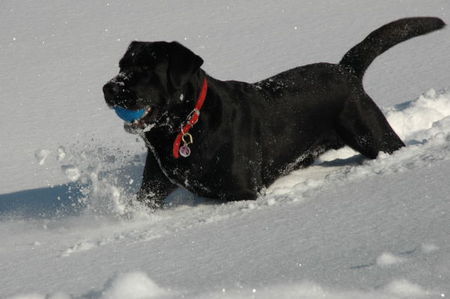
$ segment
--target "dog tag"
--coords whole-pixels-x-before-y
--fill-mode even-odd
[[[179,150],[180,155],[185,158],[190,156],[191,152],[191,150],[187,144],[185,144],[181,146]]]

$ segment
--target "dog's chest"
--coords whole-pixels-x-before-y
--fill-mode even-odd
[[[171,157],[173,159],[158,158],[157,152],[155,155],[156,158],[162,171],[165,175],[172,183],[177,185],[188,190],[197,194],[205,196],[209,195],[214,188],[214,186],[209,186],[209,180],[205,180],[205,170],[203,166],[196,163],[193,163],[187,158],[180,157],[179,159],[175,159]]]
[[[204,176],[202,172],[202,166],[198,166],[198,170],[194,167],[187,168],[183,167],[176,167],[167,171],[168,175],[169,175],[171,180],[175,180],[176,184],[190,191],[200,195],[207,196],[211,194],[211,190],[215,189],[215,186],[209,186],[209,180],[205,180]]]

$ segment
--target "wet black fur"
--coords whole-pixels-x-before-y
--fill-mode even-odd
[[[291,170],[310,165],[316,156],[330,149],[336,149],[347,145],[370,159],[376,158],[379,152],[391,153],[405,145],[388,124],[380,110],[363,89],[362,77],[369,64],[380,54],[401,41],[442,28],[445,24],[438,18],[407,18],[390,23],[376,30],[347,53],[339,64],[318,63],[295,68],[256,83],[218,80],[208,75],[200,67],[204,61],[185,47],[175,42],[132,42],[121,61],[119,75],[104,86],[105,99],[109,106],[117,105],[132,109],[152,107],[151,122],[156,125],[144,135],[149,149],[143,176],[143,182],[138,198],[153,206],[160,206],[167,195],[179,185],[202,197],[229,200],[247,200],[256,198],[260,190]],[[194,107],[204,78],[208,79],[207,97],[198,123],[190,132],[194,138],[191,157],[175,159],[172,154],[172,147],[180,127]]]

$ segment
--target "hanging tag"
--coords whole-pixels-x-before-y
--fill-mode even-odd
[[[180,147],[179,152],[181,156],[185,158],[190,156],[191,152],[191,150],[189,147],[189,145],[193,143],[193,138],[191,134],[187,133],[184,133],[182,137],[183,145]]]
[[[190,156],[191,152],[191,150],[188,145],[189,144],[185,144],[181,146],[179,150],[180,155],[185,158]]]

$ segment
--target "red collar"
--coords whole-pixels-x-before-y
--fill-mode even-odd
[[[181,156],[185,158],[189,156],[191,151],[189,145],[193,143],[193,138],[189,131],[198,121],[200,116],[200,111],[205,101],[208,87],[207,80],[206,77],[203,82],[202,88],[196,103],[195,107],[188,116],[186,122],[182,124],[180,132],[177,136],[174,142],[173,147],[173,155],[176,160]],[[181,147],[181,142],[183,144]]]

